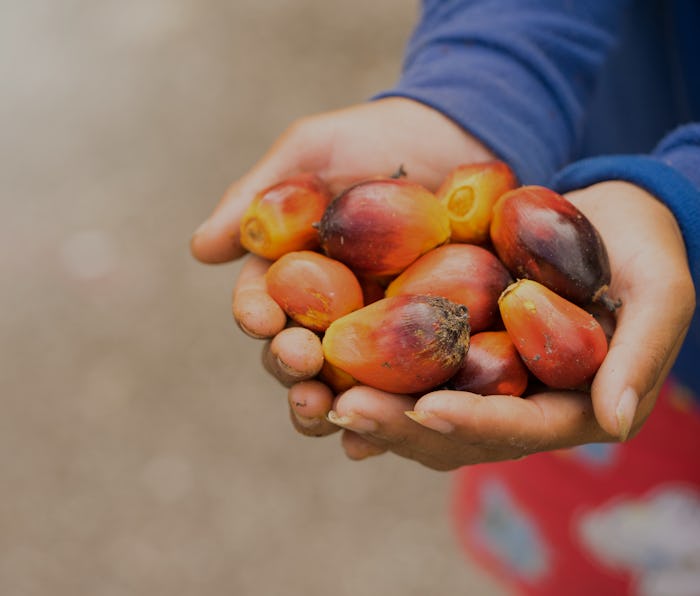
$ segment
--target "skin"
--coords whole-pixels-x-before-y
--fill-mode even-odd
[[[670,211],[649,193],[626,182],[603,182],[567,196],[597,227],[608,249],[612,272],[611,295],[623,300],[608,355],[593,382],[591,394],[556,391],[541,392],[525,400],[506,396],[481,396],[465,392],[435,391],[417,400],[358,385],[337,397],[319,381],[307,381],[312,366],[297,361],[298,370],[291,376],[285,351],[291,342],[277,342],[277,357],[268,364],[268,370],[283,382],[297,381],[290,388],[290,411],[295,428],[304,435],[321,436],[343,429],[341,444],[349,458],[359,460],[388,451],[438,470],[449,470],[470,464],[520,458],[532,453],[594,442],[625,440],[639,431],[652,409],[684,338],[695,307],[695,293],[679,228]],[[215,210],[191,240],[195,258],[208,263],[225,262],[243,255],[236,236],[240,216],[256,190],[299,171],[315,171],[337,191],[352,181],[382,172],[391,173],[402,162],[410,178],[434,190],[455,165],[494,157],[483,145],[436,111],[409,100],[393,98],[303,119],[283,134],[250,173],[231,186]],[[275,307],[261,299],[265,294],[261,280],[268,264],[261,259],[248,257],[234,294],[234,314],[238,324],[252,336],[272,338],[282,329]]]

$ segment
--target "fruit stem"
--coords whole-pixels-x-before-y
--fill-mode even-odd
[[[390,178],[395,179],[399,179],[407,176],[407,172],[404,168],[403,164],[400,164],[398,168],[390,177]]]
[[[593,302],[598,302],[600,303],[611,312],[615,312],[619,308],[622,306],[622,299],[612,299],[608,293],[609,286],[603,285],[597,290],[592,299]]]
[[[499,305],[504,298],[508,294],[523,282],[523,279],[517,279],[517,280],[508,285],[501,293],[497,301]]]

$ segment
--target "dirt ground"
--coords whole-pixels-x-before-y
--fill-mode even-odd
[[[259,363],[259,344],[240,333],[230,318],[230,294],[238,265],[208,267],[195,263],[188,253],[188,238],[230,182],[247,170],[281,131],[296,117],[361,101],[393,83],[399,72],[401,50],[415,18],[416,6],[403,0],[370,1],[254,0],[8,0],[0,12],[0,179],[2,215],[0,326],[2,331],[0,445],[0,591],[3,596],[243,595],[269,596],[502,594],[493,582],[463,561],[447,516],[450,477],[388,456],[358,464],[344,458],[336,437],[316,440],[298,436],[288,423],[284,390],[264,374]]]

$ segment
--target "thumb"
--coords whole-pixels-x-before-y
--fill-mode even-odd
[[[602,429],[623,441],[627,439],[631,431],[644,421],[651,411],[659,391],[679,351],[688,328],[688,318],[685,314],[686,309],[675,307],[682,299],[662,284],[656,284],[626,298],[619,312],[617,327],[612,339],[609,351],[596,376],[592,386],[592,398],[595,416]]]
[[[622,299],[623,304],[617,313],[617,327],[613,335],[609,351],[593,382],[592,399],[595,416],[600,426],[612,436],[624,440],[638,429],[652,410],[661,387],[680,349],[695,309],[695,293],[682,236],[675,217],[656,197],[642,188],[626,182],[615,180],[596,184],[568,195],[598,229],[607,246],[612,274],[611,294]]]
[[[305,136],[301,126],[293,126],[281,135],[268,151],[250,171],[228,188],[212,213],[197,229],[192,236],[190,247],[194,257],[204,263],[220,263],[239,258],[246,252],[240,243],[240,222],[245,211],[256,193],[302,170],[309,150],[319,150]]]

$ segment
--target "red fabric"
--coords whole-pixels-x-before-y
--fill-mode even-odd
[[[625,444],[594,445],[568,450],[534,455],[519,461],[473,466],[458,471],[453,511],[459,538],[469,554],[519,594],[583,596],[595,595],[654,594],[674,573],[678,584],[689,573],[700,573],[700,568],[690,572],[683,568],[689,558],[697,561],[700,553],[684,552],[695,544],[692,536],[676,544],[668,537],[655,544],[655,515],[664,515],[674,523],[689,511],[696,527],[700,512],[700,412],[696,401],[681,387],[670,382],[665,387],[652,414],[639,434]],[[700,594],[700,582],[695,593]]]

